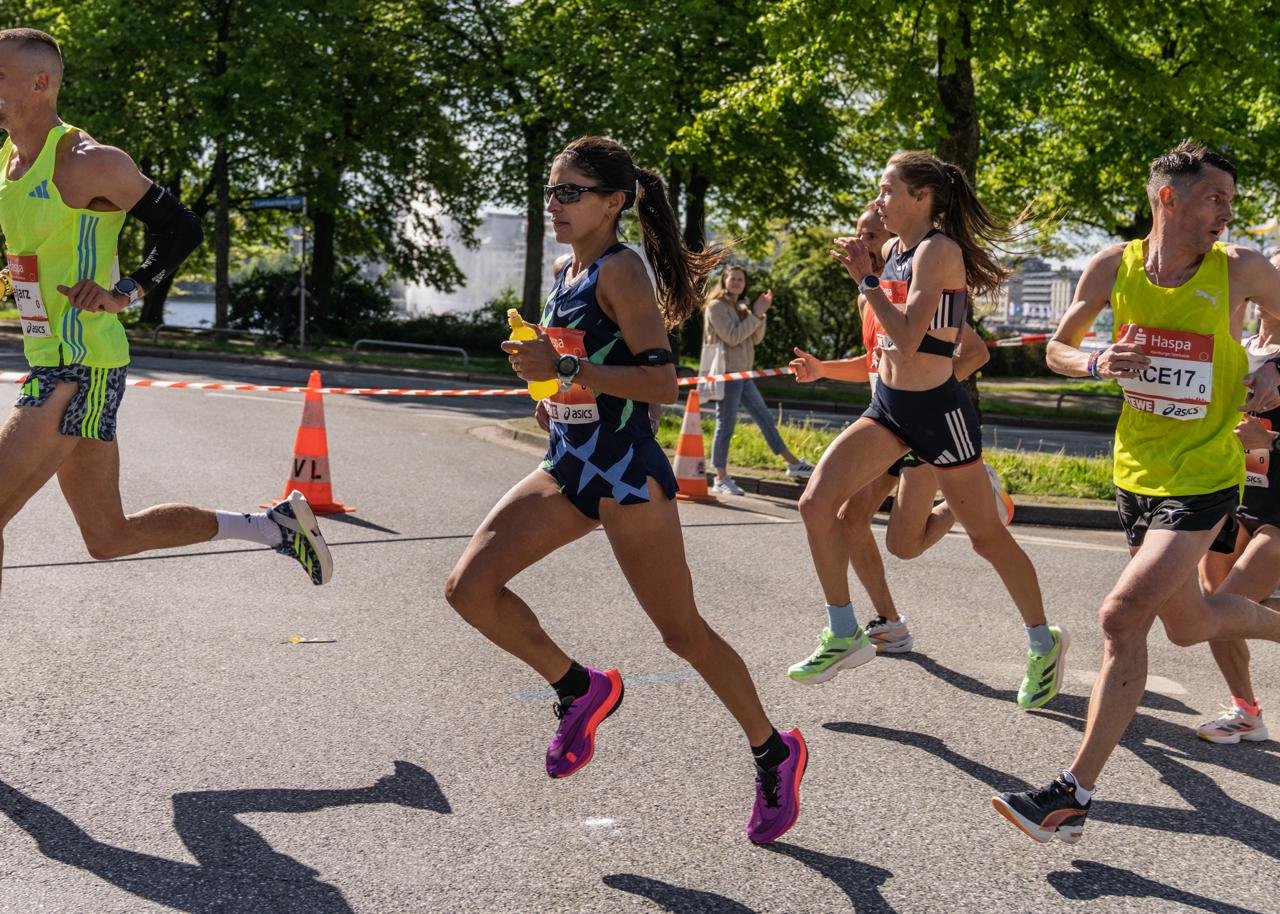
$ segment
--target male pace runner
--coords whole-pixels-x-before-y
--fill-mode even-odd
[[[265,514],[222,513],[182,504],[163,504],[126,517],[120,500],[116,415],[126,384],[129,347],[117,314],[178,266],[203,239],[199,221],[177,199],[142,175],[126,152],[100,143],[58,118],[57,99],[64,66],[59,46],[50,35],[33,29],[0,30],[0,128],[9,134],[0,150],[0,226],[6,247],[6,280],[20,312],[25,354],[31,369],[12,414],[0,429],[0,531],[55,473],[92,557],[101,559],[225,538],[260,542],[298,560],[315,584],[325,583],[333,572],[330,556],[311,509],[300,493]],[[143,222],[156,241],[139,268],[117,281],[117,240],[126,212]]]
[[[1074,301],[1048,345],[1047,362],[1057,372],[1071,377],[1116,378],[1126,393],[1116,433],[1114,474],[1118,509],[1133,557],[1098,613],[1105,640],[1101,668],[1091,696],[1083,742],[1070,766],[1044,789],[993,796],[994,807],[1035,841],[1046,842],[1056,836],[1070,844],[1080,839],[1098,777],[1135,713],[1146,684],[1148,631],[1158,616],[1175,645],[1256,638],[1280,642],[1280,612],[1224,590],[1205,596],[1198,583],[1197,564],[1208,551],[1232,552],[1245,469],[1235,431],[1242,409],[1259,412],[1280,404],[1273,362],[1251,374],[1240,340],[1246,301],[1251,298],[1265,314],[1280,316],[1280,274],[1259,252],[1218,241],[1232,217],[1236,170],[1227,159],[1190,140],[1152,161],[1147,189],[1154,225],[1147,238],[1109,247],[1091,259],[1079,282]],[[1085,333],[1108,302],[1114,310],[1117,342],[1091,354],[1078,348]]]

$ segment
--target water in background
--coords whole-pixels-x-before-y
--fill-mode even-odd
[[[187,327],[208,327],[213,325],[215,314],[215,308],[213,299],[198,296],[171,297],[166,300],[163,323],[170,326]]]

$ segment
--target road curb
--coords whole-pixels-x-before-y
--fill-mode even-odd
[[[1060,505],[1015,499],[1016,510],[1013,524],[1020,526],[1044,526],[1079,529],[1122,530],[1115,508],[1108,503],[1093,505]],[[749,494],[797,501],[805,486],[771,479],[735,474],[733,479]],[[545,448],[547,444],[546,436],[503,424],[493,426],[505,436],[522,444]],[[881,507],[882,512],[888,512],[893,504],[890,496]],[[708,485],[714,481],[714,474],[708,474]]]

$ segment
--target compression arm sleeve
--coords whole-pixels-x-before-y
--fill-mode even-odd
[[[154,183],[128,213],[145,225],[152,243],[141,265],[129,274],[147,292],[177,268],[203,240],[203,230],[199,219],[164,188]]]

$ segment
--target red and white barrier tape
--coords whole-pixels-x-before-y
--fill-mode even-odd
[[[987,347],[992,348],[999,348],[1023,346],[1047,342],[1051,338],[1051,334],[1041,333],[1035,334],[1024,334],[987,341]],[[1084,337],[1091,338],[1098,336],[1093,332],[1087,332]]]
[[[491,389],[415,389],[347,387],[319,387],[314,391],[323,394],[366,396],[435,397],[483,397],[528,395],[527,388]],[[215,391],[306,393],[312,389],[304,386],[243,384],[239,383],[168,381],[148,379],[127,379],[126,383],[129,387]],[[791,370],[785,367],[679,379],[677,384],[690,387],[698,383],[792,374]],[[21,382],[28,376],[24,372],[0,372],[0,382]]]
[[[350,387],[323,387],[314,389],[316,393],[338,395],[414,397],[486,397],[527,395],[527,388],[441,389],[417,389]],[[129,387],[218,391],[291,393],[306,393],[312,388],[294,385],[259,385],[255,384],[128,379],[126,383]],[[677,382],[680,387],[689,387],[697,384],[789,375],[793,373],[788,366],[726,373],[697,377],[681,377]],[[1049,338],[1047,334],[1029,334],[987,342],[992,347],[1013,346],[1045,341]],[[25,372],[0,372],[0,382],[21,382],[28,376]]]

